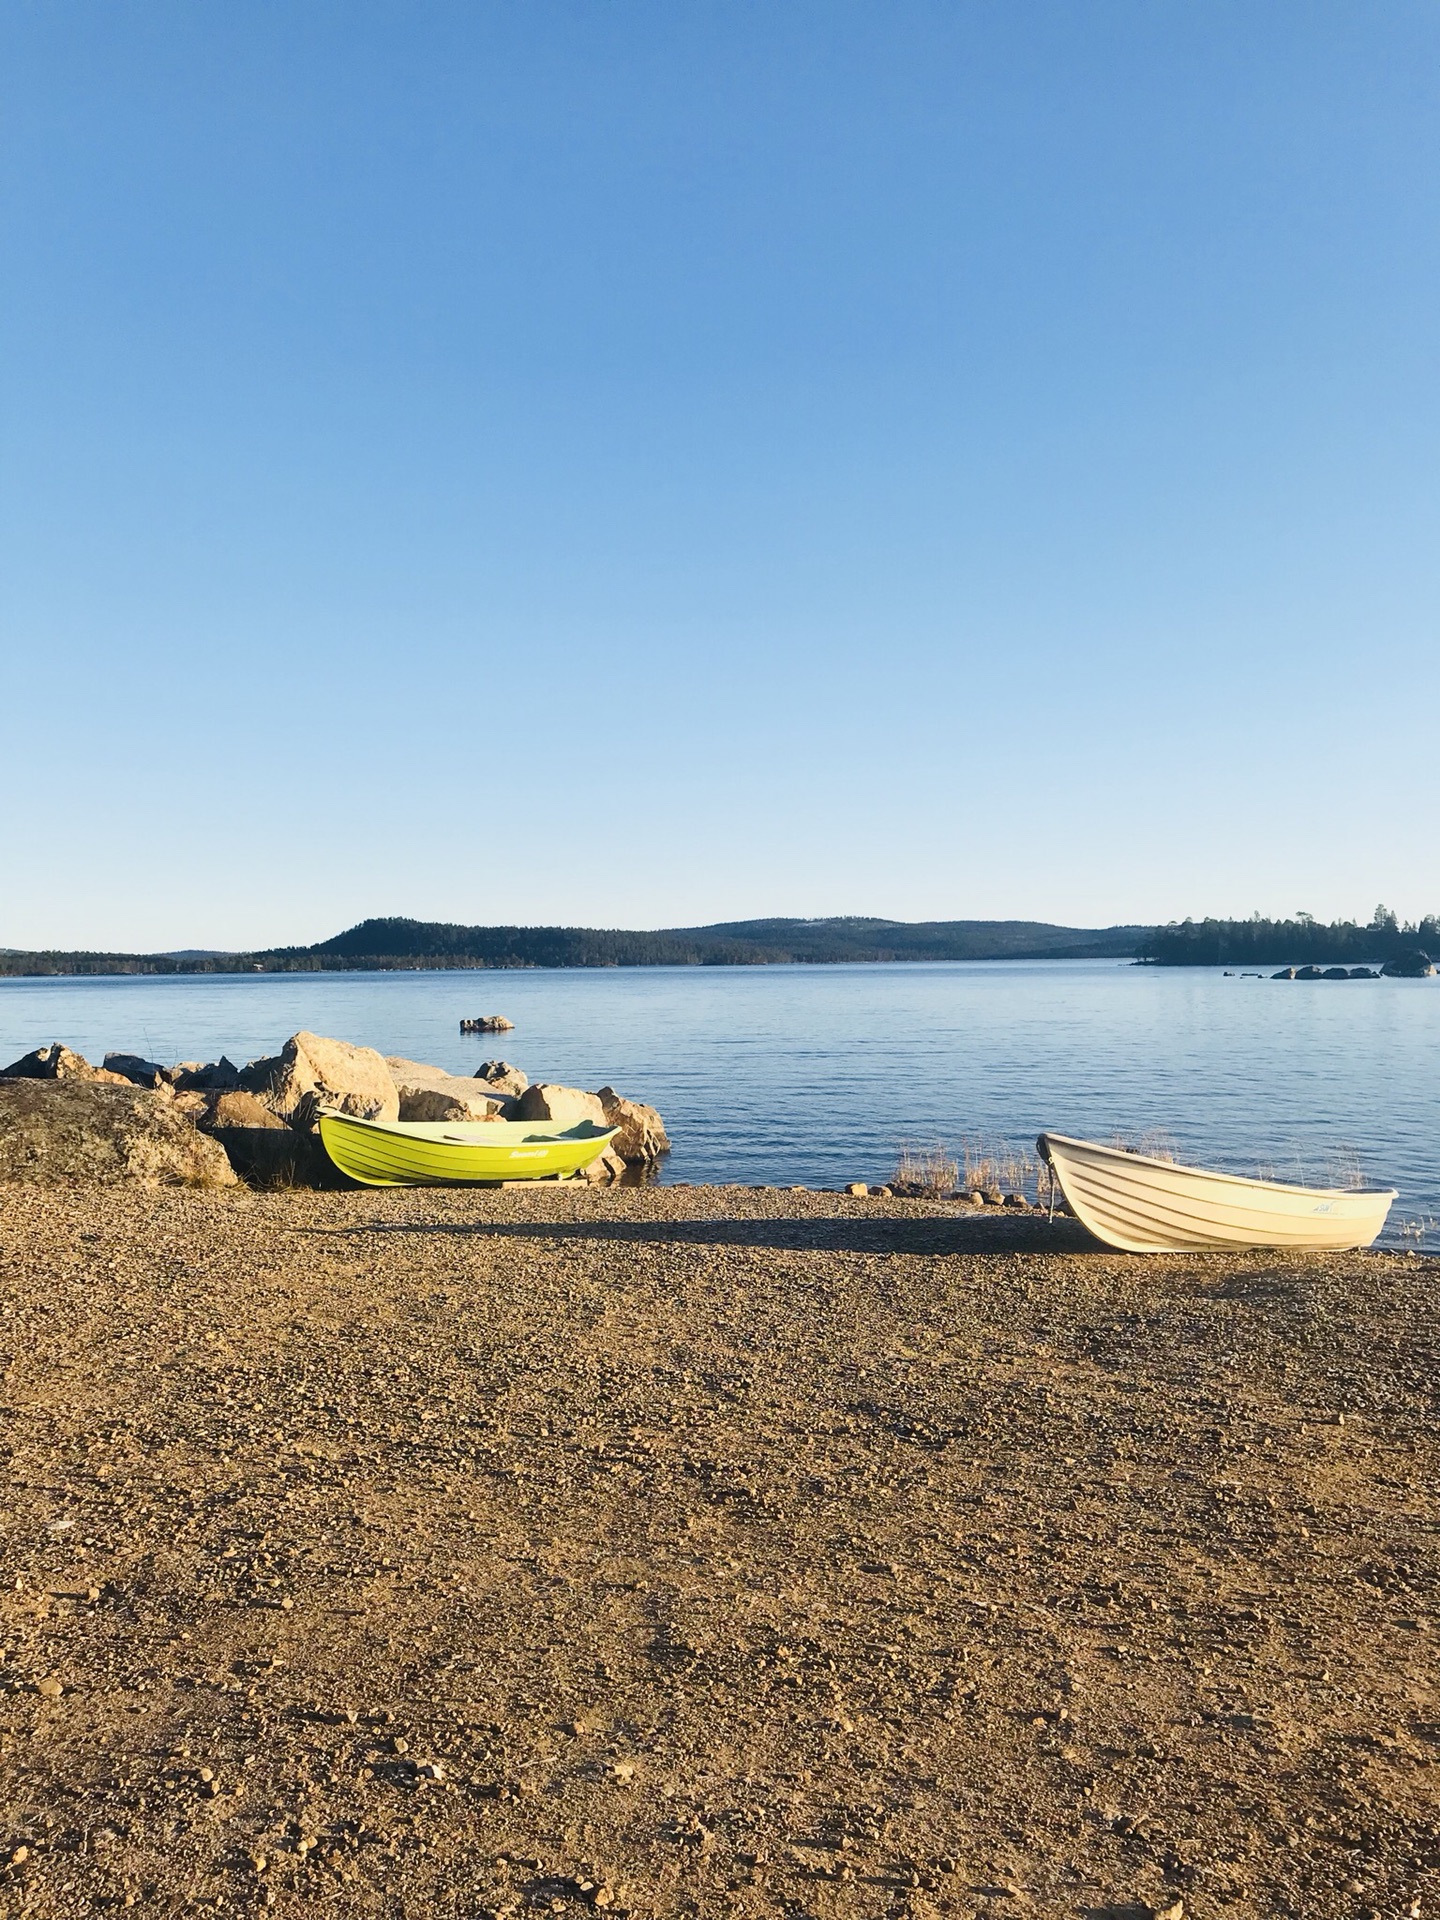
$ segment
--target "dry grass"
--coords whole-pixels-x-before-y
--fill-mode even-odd
[[[1005,1140],[987,1141],[977,1137],[967,1137],[962,1144],[964,1160],[964,1187],[967,1192],[999,1193],[1020,1193],[1030,1197],[1040,1192],[1042,1171],[1048,1179],[1048,1171],[1028,1149],[1015,1147]]]
[[[955,1192],[959,1175],[959,1164],[942,1143],[924,1148],[902,1146],[896,1170],[889,1183],[893,1192],[899,1196],[921,1198],[947,1198]]]

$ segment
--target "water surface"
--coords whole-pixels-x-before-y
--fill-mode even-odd
[[[1440,1216],[1437,1080],[1440,980],[1292,983],[1099,961],[76,979],[0,980],[0,1062],[57,1038],[97,1061],[112,1047],[167,1061],[267,1054],[302,1026],[464,1072],[501,1053],[531,1076],[594,1088],[606,1082],[660,1107],[675,1143],[665,1180],[830,1185],[887,1177],[901,1146],[979,1137],[1029,1143],[1041,1127],[1097,1139],[1165,1131],[1184,1158],[1278,1178],[1324,1179],[1353,1158],[1368,1176],[1402,1189],[1394,1221]],[[501,1011],[517,1023],[511,1034],[461,1038],[461,1017]]]

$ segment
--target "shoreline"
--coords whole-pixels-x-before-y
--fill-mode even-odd
[[[569,1185],[483,1192],[264,1193],[6,1188],[0,1248],[0,1342],[9,1451],[0,1603],[0,1881],[27,1913],[67,1920],[109,1904],[368,1914],[635,1913],[969,1916],[1001,1899],[1046,1912],[1341,1916],[1403,1911],[1434,1882],[1440,1508],[1436,1270],[1414,1255],[1128,1257],[1094,1249],[1077,1226],[915,1201],[691,1185],[586,1190]]]

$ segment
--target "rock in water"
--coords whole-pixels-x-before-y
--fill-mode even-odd
[[[67,1076],[48,1081],[35,1077],[0,1080],[0,1180],[47,1185],[132,1182],[144,1186],[178,1185],[217,1187],[237,1185],[237,1177],[223,1149],[158,1094],[119,1079],[118,1086]]]
[[[39,1080],[66,1080],[122,1086],[132,1084],[125,1075],[91,1065],[86,1058],[59,1042],[27,1053],[4,1069],[0,1077]]]
[[[399,1096],[383,1056],[373,1049],[302,1031],[288,1038],[279,1055],[251,1061],[239,1076],[243,1089],[257,1094],[271,1110],[288,1122],[304,1122],[321,1106],[363,1118],[399,1119]]]
[[[1422,978],[1433,974],[1435,970],[1429,955],[1423,950],[1416,948],[1399,952],[1384,964],[1382,972],[1387,978]]]
[[[387,1057],[386,1065],[399,1097],[399,1119],[406,1121],[480,1120],[503,1115],[514,1106],[513,1098],[499,1088],[473,1077],[454,1075],[439,1067],[398,1057]]]
[[[619,1130],[611,1144],[613,1149],[628,1163],[641,1164],[652,1162],[670,1150],[671,1145],[662,1119],[655,1107],[621,1097],[612,1087],[604,1086],[598,1093],[607,1126],[618,1126]]]

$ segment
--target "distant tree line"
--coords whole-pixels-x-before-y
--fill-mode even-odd
[[[1380,905],[1367,926],[1346,920],[1325,924],[1302,912],[1287,920],[1268,920],[1256,914],[1245,920],[1187,920],[1155,929],[1140,943],[1140,957],[1159,965],[1228,967],[1383,963],[1419,947],[1433,957],[1440,956],[1440,918],[1433,914],[1404,925],[1390,908]]]
[[[236,954],[144,955],[77,952],[0,952],[0,975],[178,974],[459,969],[573,968],[694,965],[722,966],[812,963],[1111,957],[1134,957],[1147,929],[1132,927],[1086,930],[1019,921],[896,922],[872,918],[770,919],[697,928],[642,931],[558,927],[468,926],[391,917],[368,920],[316,945]]]

